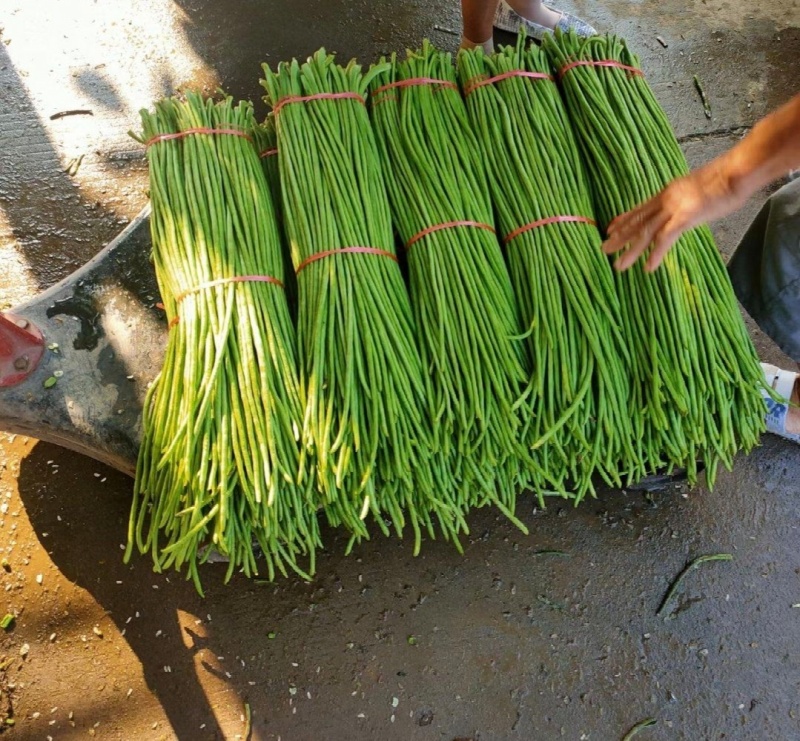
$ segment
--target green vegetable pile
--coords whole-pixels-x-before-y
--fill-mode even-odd
[[[343,67],[322,49],[307,61],[264,67],[268,120],[257,126],[250,103],[212,102],[194,94],[162,101],[141,116],[149,166],[154,264],[170,329],[164,364],[146,399],[126,561],[135,549],[151,553],[156,569],[185,568],[201,590],[198,568],[216,550],[228,559],[228,573],[257,574],[257,554],[263,550],[269,579],[291,571],[310,579],[321,543],[317,512],[350,535],[350,548],[376,529],[401,536],[410,528],[417,553],[424,537],[442,535],[459,547],[469,509],[491,504],[525,531],[516,513],[518,491],[583,499],[601,481],[619,487],[656,471],[685,468],[693,483],[703,462],[712,487],[720,463],[730,468],[738,450],[750,451],[764,430],[763,374],[708,227],[686,233],[658,271],[615,273],[600,249],[600,229],[688,170],[673,132],[638,67],[638,59],[615,36],[586,39],[561,33],[525,50],[525,39],[489,57],[479,50],[459,54],[458,77],[449,55],[430,46],[374,65],[365,73],[354,61]]]
[[[642,474],[642,463],[636,456],[629,403],[629,356],[621,330],[620,309],[608,260],[602,253],[584,168],[547,58],[535,44],[527,48],[522,34],[517,44],[489,57],[480,50],[458,54],[458,71],[473,129],[479,138],[517,301],[527,330],[527,346],[531,361],[533,388],[526,410],[531,423],[533,445],[542,450],[542,465],[563,491],[569,484],[579,500],[593,488],[593,477],[598,473],[610,484],[619,484],[622,471],[634,479]]]
[[[738,450],[752,450],[764,430],[763,374],[739,310],[725,267],[707,225],[685,234],[654,273],[646,274],[641,261],[616,278],[626,341],[631,352],[633,422],[641,426],[640,453],[647,458],[649,471],[663,466],[687,468],[691,482],[696,481],[697,461],[705,461],[708,485],[713,485],[720,462],[729,469]],[[580,40],[575,34],[545,37],[544,47],[560,74],[564,100],[588,171],[601,227],[660,191],[669,181],[688,172],[687,164],[668,121],[639,68],[639,60],[620,39],[609,35]]]
[[[200,590],[197,566],[215,549],[229,559],[228,576],[242,568],[246,574],[256,573],[254,542],[264,551],[269,576],[291,569],[304,576],[313,571],[315,547],[320,546],[315,506],[308,480],[300,484],[301,450],[297,432],[303,420],[294,331],[282,285],[284,268],[271,198],[251,136],[255,123],[250,105],[226,100],[216,104],[190,93],[184,103],[169,99],[156,104],[155,113],[141,112],[149,165],[153,256],[162,298],[171,329],[162,370],[146,399],[126,560],[134,548],[151,552],[157,570],[185,565]],[[197,129],[222,133],[187,133]]]

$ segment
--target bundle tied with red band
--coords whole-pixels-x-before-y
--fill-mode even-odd
[[[620,330],[621,317],[610,268],[601,251],[588,186],[578,151],[548,60],[536,44],[527,49],[522,33],[515,47],[503,47],[491,57],[480,50],[459,53],[457,66],[472,127],[478,135],[481,153],[487,164],[488,180],[517,302],[522,315],[532,387],[524,406],[531,422],[525,442],[539,451],[544,468],[560,493],[574,492],[578,500],[593,490],[593,476],[598,473],[608,484],[620,485],[620,472],[643,473],[634,445],[627,388],[627,353]]]
[[[730,468],[738,451],[753,448],[764,429],[764,403],[758,388],[763,385],[763,374],[739,310],[725,267],[707,225],[684,234],[656,272],[644,273],[640,262],[614,278],[620,302],[625,340],[630,353],[631,418],[640,434],[638,446],[648,469],[686,467],[691,484],[697,479],[699,461],[705,464],[707,483],[712,486],[720,463]],[[639,60],[617,36],[602,36],[586,40],[560,32],[545,38],[543,46],[559,74],[563,99],[585,163],[599,224],[604,229],[613,219],[659,192],[670,180],[688,173],[687,164],[671,127],[640,69]]]
[[[483,162],[461,98],[450,56],[426,44],[419,52],[409,52],[407,59],[378,63],[371,89],[371,113],[397,229],[407,251],[411,299],[416,319],[426,383],[425,408],[436,434],[435,442],[447,465],[462,508],[492,503],[513,519],[517,490],[528,481],[537,464],[521,443],[524,424],[521,411],[529,375],[523,362],[520,330],[511,285],[494,228]]]
[[[244,130],[233,128],[196,127],[178,132],[160,133],[154,134],[144,141],[145,148],[148,149],[153,145],[163,141],[173,141],[183,139],[189,136],[198,135],[226,135],[239,136],[252,142],[251,136]]]
[[[400,534],[410,525],[418,550],[423,531],[432,537],[440,531],[453,540],[465,525],[456,507],[451,504],[448,481],[434,459],[431,422],[425,414],[425,386],[411,308],[395,252],[389,207],[364,99],[373,72],[365,76],[354,62],[342,68],[322,49],[302,65],[295,60],[272,69],[265,65],[263,83],[277,129],[284,220],[298,283],[298,340],[305,411],[302,429],[304,446],[316,452],[315,478],[319,502],[331,523],[349,529],[353,542],[369,536],[368,515],[384,533],[391,527]]]
[[[149,165],[153,259],[170,330],[162,371],[148,393],[143,414],[143,437],[138,461],[126,559],[134,549],[151,553],[156,569],[185,568],[201,590],[197,567],[213,549],[229,558],[228,578],[235,572],[258,573],[255,558],[260,545],[268,578],[292,570],[307,578],[314,570],[314,553],[320,542],[314,501],[309,485],[300,482],[301,450],[296,433],[302,422],[295,333],[284,292],[285,271],[273,205],[253,141],[254,120],[250,104],[215,103],[190,93],[183,102],[167,98],[141,114]]]

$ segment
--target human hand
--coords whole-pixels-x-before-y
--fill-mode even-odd
[[[609,255],[627,248],[613,266],[620,271],[630,268],[647,249],[652,246],[644,267],[649,272],[656,269],[682,233],[702,223],[724,216],[739,207],[744,199],[734,189],[722,163],[715,161],[705,167],[672,182],[659,194],[630,211],[615,218],[607,228],[607,238],[602,247],[604,253]]]

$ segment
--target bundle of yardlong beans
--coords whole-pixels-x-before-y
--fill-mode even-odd
[[[156,273],[171,328],[163,368],[147,396],[126,559],[136,545],[141,552],[150,551],[157,569],[185,566],[201,591],[197,567],[214,548],[229,559],[228,577],[237,569],[256,573],[254,542],[263,549],[270,577],[289,568],[306,577],[314,568],[314,550],[319,544],[316,508],[308,483],[298,484],[301,458],[297,431],[302,421],[295,334],[283,289],[283,264],[270,194],[251,137],[255,124],[250,104],[233,105],[230,99],[217,104],[190,93],[183,103],[170,98],[157,104],[154,113],[141,111],[150,175],[151,225]],[[299,557],[309,557],[309,566],[300,566]]]
[[[435,445],[450,463],[462,508],[492,502],[513,519],[517,488],[539,470],[521,441],[526,437],[522,410],[530,376],[524,365],[520,326],[511,283],[493,227],[493,215],[482,157],[457,85],[450,56],[426,44],[405,60],[378,64],[371,87],[372,117],[397,229],[406,246],[412,303],[417,321],[426,380],[425,405],[435,430]]]
[[[464,522],[450,501],[449,473],[432,456],[430,421],[425,417],[425,386],[409,299],[396,257],[388,203],[364,99],[371,76],[380,73],[381,67],[366,76],[354,62],[342,68],[322,49],[302,65],[296,61],[279,65],[276,72],[265,65],[263,84],[277,124],[279,162],[285,219],[299,289],[298,336],[303,393],[307,401],[303,426],[304,442],[316,452],[316,481],[329,522],[346,527],[355,540],[368,536],[365,518],[370,511],[380,528],[388,533],[387,518],[399,534],[407,521],[413,528],[418,549],[423,528],[433,537],[436,521],[446,536],[454,538]]]
[[[471,121],[480,143],[516,296],[528,334],[528,346],[534,382],[528,404],[534,443],[542,452],[541,463],[553,480],[572,488],[578,501],[593,488],[592,477],[599,472],[609,484],[618,484],[620,471],[637,478],[643,468],[633,446],[637,426],[629,408],[629,359],[621,329],[620,310],[610,266],[600,250],[600,242],[583,165],[546,55],[534,44],[526,52],[522,33],[515,47],[508,46],[490,57],[481,50],[459,53],[458,72]]]
[[[640,452],[648,458],[651,469],[663,464],[687,468],[691,482],[695,481],[697,460],[705,461],[709,485],[713,485],[719,462],[729,468],[738,449],[751,450],[764,430],[764,405],[759,389],[764,380],[755,351],[748,336],[726,272],[709,229],[705,225],[684,235],[653,274],[644,273],[641,261],[616,279],[633,372],[632,401],[644,421]],[[658,192],[671,180],[688,172],[687,164],[668,121],[639,68],[639,60],[619,38],[600,36],[584,40],[571,33],[545,37],[544,46],[558,71],[567,109],[587,166],[601,227]]]

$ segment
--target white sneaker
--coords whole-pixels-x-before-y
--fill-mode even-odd
[[[786,431],[786,423],[789,411],[789,404],[799,373],[780,369],[772,364],[761,363],[767,385],[774,390],[777,396],[781,397],[784,401],[779,401],[773,398],[764,390],[762,394],[767,408],[766,421],[767,431],[800,444],[800,434],[793,433]]]

